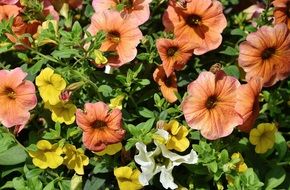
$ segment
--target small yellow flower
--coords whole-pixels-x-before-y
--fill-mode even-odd
[[[164,123],[162,127],[162,128],[168,132],[169,132],[170,137],[166,144],[166,147],[170,150],[174,149],[175,150],[181,152],[185,151],[189,146],[190,145],[189,140],[185,137],[187,136],[189,131],[188,130],[185,126],[179,124],[179,122],[175,120],[172,120],[168,123]]]
[[[132,170],[132,168],[125,166],[125,167],[114,168],[114,174],[117,180],[118,184],[120,190],[137,190],[142,189],[143,186],[139,183],[139,179],[140,171],[137,169]]]
[[[107,63],[108,61],[106,57],[102,55],[104,54],[102,52],[98,50],[94,50],[94,52],[93,56],[96,64],[99,65],[103,65]]]
[[[55,144],[51,145],[51,143],[45,140],[39,140],[36,145],[38,150],[36,151],[29,151],[29,155],[33,158],[32,161],[34,165],[42,169],[45,169],[49,167],[49,168],[54,169],[61,165],[63,162],[63,158],[64,157],[60,156],[63,152],[61,147],[58,146],[58,144]]]
[[[107,146],[104,150],[99,152],[95,152],[95,154],[99,155],[97,156],[102,156],[106,154],[109,155],[113,155],[120,151],[122,148],[122,144],[120,141],[119,143],[107,145]]]
[[[110,100],[109,108],[110,107],[112,109],[117,108],[121,110],[122,108],[122,101],[124,100],[125,96],[126,95],[121,94],[123,95],[118,95],[118,96]]]
[[[256,153],[260,153],[261,154],[267,152],[267,150],[272,148],[274,146],[275,140],[275,134],[277,130],[275,124],[271,123],[261,123],[255,128],[250,131],[250,135],[249,139],[251,144],[256,145],[255,150]]]
[[[56,122],[63,123],[63,122],[67,125],[68,125],[72,124],[75,120],[75,115],[77,108],[74,104],[67,102],[63,102],[61,101],[55,105],[50,105],[47,101],[45,104],[45,108],[49,109],[52,113],[51,116],[53,121]]]
[[[77,149],[76,148],[75,146],[70,144],[66,144],[63,149],[63,150],[65,154],[64,161],[64,165],[65,165],[70,169],[74,169],[77,174],[82,175],[84,174],[84,166],[88,165],[89,163],[89,158],[85,155],[83,150],[81,148]]]
[[[54,72],[53,70],[49,68],[45,68],[45,69],[40,72],[40,73],[36,78],[36,85],[37,85],[41,96],[44,102],[49,102],[49,104],[54,105],[55,105],[60,101],[59,97],[63,89],[64,90],[66,86],[66,83],[64,79],[58,74],[54,74]]]
[[[246,164],[245,162],[244,164],[244,160],[241,154],[238,152],[239,153],[234,153],[231,157],[232,160],[236,160],[239,159],[239,163],[238,161],[235,165],[236,166],[235,168],[237,172],[241,173],[246,172],[246,171],[248,168]]]

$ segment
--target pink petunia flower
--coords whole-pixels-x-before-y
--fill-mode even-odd
[[[177,39],[170,40],[172,39],[166,39],[162,38],[157,40],[156,44],[158,52],[162,61],[162,64],[164,69],[167,76],[168,78],[174,71],[175,70],[179,70],[183,69],[186,64],[191,57],[193,52],[193,50],[192,45],[191,45],[186,41],[185,41]]]
[[[8,5],[11,4],[9,5],[15,4],[20,0],[0,0],[0,6],[1,4],[4,5]]]
[[[108,58],[108,64],[113,67],[119,67],[131,61],[136,57],[137,53],[137,46],[142,38],[142,33],[138,27],[137,20],[133,19],[123,19],[118,11],[107,10],[100,13],[95,13],[92,18],[91,24],[87,30],[94,36],[98,31],[102,31],[106,32],[106,38],[103,42],[100,49],[102,51],[112,53]]]
[[[21,68],[17,68],[10,71],[6,70],[0,70],[0,106],[1,104],[0,111],[0,121],[5,127],[10,128],[14,126],[16,127],[16,132],[19,133],[23,129],[25,125],[28,121],[30,117],[29,111],[35,107],[37,103],[37,98],[35,94],[35,85],[30,81],[24,79],[28,75],[23,72]]]
[[[188,91],[189,95],[182,103],[182,110],[184,114],[186,121],[191,128],[195,129],[200,130],[202,136],[208,139],[213,140],[230,135],[235,127],[239,125],[243,124],[243,119],[239,113],[235,109],[235,105],[237,100],[236,96],[237,90],[240,85],[239,81],[235,78],[230,76],[226,76],[223,71],[219,71],[215,74],[208,72],[202,72],[196,80],[192,82],[188,85]]]
[[[258,97],[259,99],[259,94],[263,86],[263,82],[262,78],[258,77],[254,77],[246,84],[244,84],[239,87],[237,91],[237,102],[235,106],[236,111],[241,114],[244,120],[244,123],[238,127],[241,131],[246,132],[250,132],[259,114],[259,102]]]
[[[222,41],[221,33],[227,25],[227,20],[223,13],[223,9],[222,5],[219,1],[215,0],[191,0],[187,2],[185,7],[181,7],[180,5],[175,3],[175,0],[170,0],[169,5],[163,16],[163,23],[167,31],[172,31],[176,37],[184,40],[193,45],[198,44],[199,46],[194,49],[194,54],[199,55],[203,54],[211,50],[213,50],[219,47]]]
[[[117,10],[117,6],[122,3],[124,3],[124,7],[122,11],[121,12],[121,16],[124,18],[130,18],[137,19],[137,24],[140,25],[144,23],[149,19],[150,14],[149,3],[153,0],[129,0],[125,1],[119,0],[93,0],[92,4],[94,9],[96,13],[102,12],[105,10]]]
[[[89,150],[97,152],[105,149],[107,145],[112,144],[118,143],[123,139],[125,135],[125,131],[122,127],[122,112],[118,109],[114,109],[109,113],[109,106],[102,102],[98,102],[96,103],[86,103],[84,111],[78,109],[76,113],[76,120],[77,124],[83,131],[83,142],[86,148],[90,149]]]

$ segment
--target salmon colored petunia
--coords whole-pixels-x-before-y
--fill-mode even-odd
[[[289,12],[290,6],[290,1],[288,0],[274,0],[272,3],[274,6],[275,7],[274,12],[275,23],[283,23],[287,24],[289,30],[290,28],[290,16]]]
[[[237,91],[237,102],[235,106],[236,111],[241,114],[242,118],[243,116],[244,123],[238,127],[241,131],[245,132],[249,132],[252,128],[255,122],[255,121],[259,114],[259,99],[258,101],[260,91],[261,91],[263,83],[262,78],[255,77],[257,78],[252,78],[248,83],[240,86]]]
[[[136,48],[142,38],[142,33],[138,27],[136,19],[123,19],[118,11],[114,11],[109,10],[98,13],[95,13],[92,17],[91,25],[89,26],[88,31],[94,36],[98,31],[102,31],[106,32],[106,38],[103,42],[99,51],[112,53],[113,55],[108,56],[108,64],[113,67],[119,67],[126,63],[130,62],[135,58],[137,54],[137,50]]]
[[[235,127],[242,124],[243,120],[239,113],[236,112],[235,109],[237,90],[240,85],[239,81],[235,78],[230,76],[226,76],[221,70],[215,74],[208,72],[202,72],[197,79],[188,85],[188,91],[189,95],[182,103],[182,110],[184,114],[186,121],[191,128],[195,129],[200,130],[202,136],[208,139],[213,140],[230,135]]]
[[[96,13],[111,9],[112,10],[117,10],[118,5],[119,5],[123,4],[123,8],[121,11],[121,16],[124,18],[130,18],[137,19],[138,21],[137,25],[140,25],[144,23],[149,19],[150,14],[149,3],[153,0],[93,0],[92,4],[94,9]]]
[[[86,103],[84,111],[78,109],[76,114],[76,118],[77,124],[83,131],[83,142],[86,148],[92,151],[96,152],[101,151],[105,149],[107,145],[117,143],[123,139],[125,135],[125,131],[122,127],[122,112],[118,109],[114,109],[109,113],[109,106],[102,102],[98,102],[96,103]]]
[[[193,45],[196,43],[200,46],[194,49],[194,54],[199,55],[203,54],[211,50],[218,48],[222,42],[222,38],[221,34],[227,24],[226,18],[223,13],[223,9],[222,4],[218,1],[214,0],[191,0],[186,3],[186,8],[177,5],[175,0],[170,0],[169,5],[163,16],[163,23],[167,31],[172,31],[176,36],[187,41]]]
[[[1,6],[0,7],[0,21],[5,20],[7,20],[12,17],[16,17],[19,13],[21,9],[21,8],[15,5],[3,5]]]
[[[15,4],[20,0],[0,0],[0,6],[1,4],[4,5]],[[0,10],[0,12],[1,12],[1,11]]]
[[[183,69],[185,65],[192,55],[193,51],[193,49],[191,45],[186,41],[185,41],[177,39],[170,40],[172,39],[164,39],[162,38],[157,40],[156,44],[158,52],[162,61],[162,64],[164,69],[167,76],[168,78],[174,71],[175,70],[179,70]]]
[[[25,125],[28,121],[30,117],[29,111],[35,107],[37,103],[37,98],[35,94],[35,88],[32,82],[24,79],[28,73],[24,73],[21,68],[17,68],[10,71],[4,70],[0,70],[0,123],[8,128],[15,126],[16,131],[15,132],[19,133],[23,129]]]
[[[160,66],[154,71],[153,76],[153,78],[155,82],[159,85],[161,92],[163,96],[168,102],[172,103],[176,101],[177,99],[176,95],[174,94],[178,92],[177,85],[177,80],[176,76],[174,72],[168,77],[166,76],[164,68],[161,66]]]
[[[266,87],[274,85],[275,83],[288,77],[290,73],[290,37],[288,29],[285,24],[278,24],[273,27],[269,26],[262,26],[259,30],[248,35],[245,42],[241,43],[240,48],[240,52],[238,60],[239,64],[244,70],[246,73],[246,80],[249,81],[253,77],[263,77],[263,86],[267,86]]]

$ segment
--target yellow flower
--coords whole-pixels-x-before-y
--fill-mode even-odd
[[[238,152],[239,153],[234,153],[231,157],[232,160],[240,160],[235,164],[236,168],[235,166],[237,172],[241,173],[246,172],[246,171],[248,168],[246,164],[245,162],[244,164],[244,160],[241,154]]]
[[[169,139],[166,144],[167,149],[171,150],[173,149],[177,151],[182,152],[186,150],[189,146],[189,141],[186,137],[188,134],[188,129],[184,126],[179,124],[179,122],[175,120],[172,120],[168,123],[164,123],[162,126],[162,128],[168,132],[169,132]]]
[[[106,154],[111,155],[113,155],[120,151],[122,148],[122,144],[120,141],[119,143],[107,145],[105,149],[104,150],[99,152],[95,152],[95,154],[99,155],[97,156],[102,156]]]
[[[272,148],[274,146],[275,140],[275,134],[277,130],[275,124],[271,123],[261,123],[255,128],[250,131],[250,135],[249,139],[251,144],[256,145],[255,150],[256,153],[260,153],[261,154],[267,152],[267,150]]]
[[[63,162],[63,157],[59,155],[61,155],[63,153],[62,148],[59,147],[58,144],[55,144],[51,145],[50,142],[49,142],[45,140],[39,140],[36,145],[38,150],[34,151],[29,151],[29,155],[33,158],[32,161],[34,165],[42,169],[50,168],[54,169],[61,165]]]
[[[110,107],[112,109],[117,108],[121,110],[122,108],[122,101],[124,100],[125,96],[126,95],[121,94],[123,95],[118,95],[118,96],[110,100],[109,108]]]
[[[96,64],[99,65],[101,64],[102,65],[107,63],[108,61],[106,57],[104,56],[103,56],[102,52],[98,50],[94,50],[94,52],[93,56]]]
[[[49,109],[52,113],[51,116],[53,121],[56,122],[63,123],[63,122],[67,125],[68,125],[72,124],[75,120],[75,113],[77,109],[77,108],[74,104],[67,102],[63,102],[61,101],[55,105],[50,105],[47,101],[45,104],[45,108]]]
[[[55,105],[60,101],[59,97],[63,89],[64,90],[66,86],[66,83],[64,79],[58,74],[54,74],[54,72],[53,70],[49,68],[45,68],[45,69],[40,72],[40,73],[36,78],[36,85],[38,86],[40,94],[44,102],[49,102],[49,104],[54,105]]]
[[[84,156],[84,152],[81,148],[77,149],[76,148],[75,146],[70,144],[66,144],[63,149],[63,150],[65,154],[64,161],[64,165],[65,165],[70,169],[74,169],[77,174],[82,175],[84,174],[84,169],[83,167],[89,164],[89,159],[85,154]]]
[[[132,168],[125,166],[125,167],[114,168],[114,174],[117,179],[118,185],[120,190],[137,190],[142,188],[143,186],[139,183],[139,179],[140,171],[137,169],[132,170]]]

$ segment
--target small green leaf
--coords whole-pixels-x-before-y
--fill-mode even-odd
[[[25,161],[27,157],[27,155],[23,148],[21,146],[17,145],[14,146],[5,151],[0,153],[0,165],[13,165],[21,163]],[[16,155],[18,156],[15,156]],[[10,159],[7,159],[8,158]]]
[[[238,79],[240,78],[240,73],[239,68],[235,65],[231,65],[227,67],[226,67],[223,69],[227,75],[232,76],[233,76]]]
[[[270,190],[275,188],[279,186],[281,184],[282,184],[285,179],[286,175],[285,170],[282,168],[284,167],[276,166],[273,168],[268,172],[267,172],[265,181],[266,183],[266,190]]]

